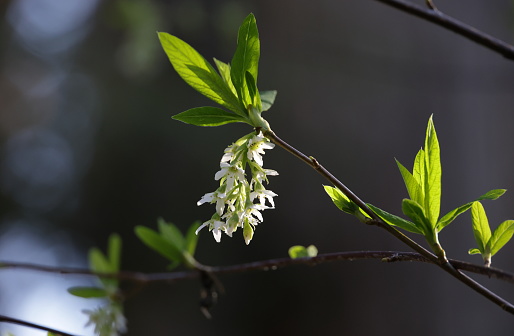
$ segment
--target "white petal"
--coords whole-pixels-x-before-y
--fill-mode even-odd
[[[221,240],[221,231],[218,229],[213,229],[212,232],[215,240],[219,243]]]
[[[205,222],[195,231],[196,236],[197,234],[198,236],[199,231],[205,227],[206,226],[210,224],[210,220]]]

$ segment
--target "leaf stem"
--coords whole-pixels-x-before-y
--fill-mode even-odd
[[[307,156],[281,139],[271,130],[267,130],[262,133],[275,143],[303,161],[314,169],[329,181],[368,214],[372,219],[367,223],[376,225],[384,229],[429,260],[434,263],[469,287],[510,313],[514,315],[514,305],[505,300],[481,285],[466,275],[457,270],[446,258],[439,258],[415,242],[393,227],[384,222],[359,198],[341,182],[336,178],[315,159]]]

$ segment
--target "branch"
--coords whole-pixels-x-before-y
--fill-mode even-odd
[[[376,225],[384,229],[416,251],[431,262],[437,265],[445,271],[478,293],[510,313],[514,315],[514,305],[513,305],[466,275],[457,270],[445,257],[440,259],[430,252],[393,227],[383,221],[361,200],[350,190],[312,157],[308,157],[286,142],[281,139],[271,130],[265,130],[263,134],[275,143],[300,159],[310,166],[329,181],[370,216],[372,220],[366,223]]]
[[[418,253],[410,252],[388,251],[350,251],[322,254],[314,257],[293,259],[289,258],[278,258],[235,265],[225,266],[213,266],[199,265],[198,270],[156,273],[148,273],[124,271],[115,274],[103,273],[96,273],[88,270],[76,268],[63,268],[46,266],[35,264],[7,262],[1,262],[1,269],[10,269],[31,270],[35,271],[59,274],[102,277],[103,278],[115,278],[121,280],[145,284],[156,282],[172,282],[182,280],[194,279],[199,277],[199,271],[203,271],[218,275],[223,274],[238,273],[250,271],[267,271],[290,266],[303,264],[313,266],[327,262],[340,261],[348,261],[372,259],[379,260],[383,262],[415,262],[434,263]],[[514,283],[514,274],[498,269],[469,263],[457,260],[449,259],[449,262],[457,269],[512,283]]]
[[[395,8],[443,27],[472,41],[498,53],[510,60],[514,60],[514,46],[487,34],[452,17],[447,15],[435,8],[430,0],[428,9],[404,0],[375,0]]]
[[[0,322],[16,324],[31,328],[41,330],[55,334],[61,336],[74,336],[74,335],[53,329],[28,322],[5,316],[1,315],[0,316]]]

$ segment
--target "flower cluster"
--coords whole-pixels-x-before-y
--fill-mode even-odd
[[[222,231],[231,237],[238,227],[243,228],[243,234],[246,244],[250,243],[256,225],[263,221],[261,211],[275,208],[273,197],[278,196],[273,191],[265,189],[263,182],[268,182],[267,176],[279,175],[276,171],[263,168],[263,155],[265,149],[271,149],[275,146],[260,133],[250,133],[226,148],[220,163],[220,170],[215,175],[215,180],[220,180],[220,187],[213,192],[205,194],[196,204],[212,203],[216,205],[216,211],[212,218],[201,225],[196,232],[207,226],[213,234],[216,241],[220,243]],[[246,169],[248,165],[252,177],[249,182],[246,178]]]
[[[85,327],[91,325],[95,325],[94,331],[96,335],[103,336],[117,336],[121,333],[125,333],[127,331],[126,324],[126,320],[123,314],[121,307],[115,304],[111,304],[106,306],[98,308],[94,310],[83,310],[83,313],[89,316],[89,320]]]

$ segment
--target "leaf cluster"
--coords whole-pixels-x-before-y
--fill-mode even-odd
[[[175,70],[183,80],[200,93],[228,110],[210,106],[193,108],[173,116],[174,119],[197,126],[219,126],[236,122],[244,122],[254,127],[269,128],[267,122],[261,117],[261,113],[269,109],[274,102],[277,91],[261,91],[257,90],[258,66],[260,56],[260,40],[255,18],[253,14],[248,14],[238,31],[237,47],[230,64],[214,59],[217,70],[199,53],[188,44],[177,37],[163,32],[158,33],[161,44]]]
[[[162,219],[158,219],[158,232],[145,226],[137,226],[135,229],[135,234],[146,246],[160,254],[171,262],[167,269],[172,269],[183,263],[188,267],[194,267],[195,262],[193,257],[197,246],[198,237],[195,233],[200,224],[198,221],[192,224],[184,237],[182,233],[174,224],[168,223]]]

